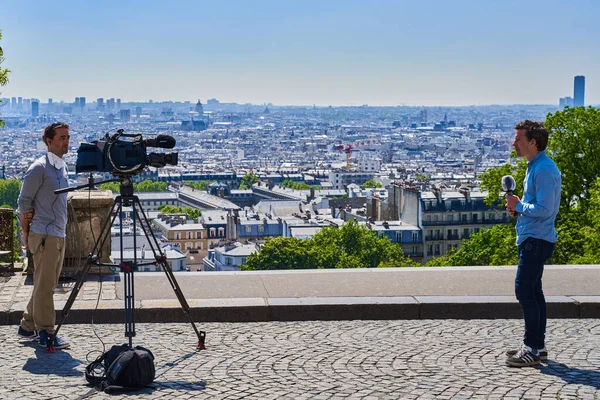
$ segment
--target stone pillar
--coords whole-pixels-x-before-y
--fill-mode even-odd
[[[111,191],[95,190],[96,191],[81,190],[68,193],[68,220],[66,230],[66,249],[61,278],[68,278],[75,277],[85,266],[89,253],[93,250],[95,242],[100,240],[101,230],[113,205],[113,195]],[[104,234],[108,235],[98,253],[100,262],[110,264],[111,246],[110,224]],[[101,267],[93,266],[88,273],[93,274],[103,274],[114,273],[109,267]],[[33,257],[28,257],[28,274],[32,274],[35,267],[33,263]]]
[[[65,259],[61,277],[75,277],[85,266],[89,253],[93,250],[95,241],[99,241],[102,234],[108,235],[98,253],[100,263],[110,263],[111,245],[110,225],[106,226],[107,233],[101,231],[113,205],[113,195],[111,191],[98,190],[94,191],[82,190],[69,193],[69,217],[66,230],[66,240]],[[100,274],[113,273],[109,267],[102,267],[92,266],[90,274]]]

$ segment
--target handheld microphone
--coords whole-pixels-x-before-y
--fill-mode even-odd
[[[509,195],[513,195],[513,190],[515,189],[516,185],[514,178],[510,175],[506,175],[502,177],[501,182],[502,187],[505,192]]]
[[[505,191],[507,195],[513,195],[513,191],[516,187],[516,183],[514,179],[511,175],[506,175],[502,177],[501,182],[503,190]],[[517,216],[518,213],[515,210],[513,215],[511,212],[511,216]]]

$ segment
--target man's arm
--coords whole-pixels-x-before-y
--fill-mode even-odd
[[[553,174],[547,169],[543,169],[538,171],[535,178],[535,186],[536,190],[535,197],[535,202],[527,203],[521,200],[515,204],[515,211],[524,215],[527,216],[543,218],[551,216],[557,206],[555,196],[556,187],[561,185],[560,175],[557,176]]]
[[[18,200],[18,206],[21,225],[23,235],[24,249],[28,249],[28,244],[29,226],[34,214],[34,209],[33,207],[35,198],[43,181],[43,167],[35,162],[27,171],[24,176],[24,180]]]

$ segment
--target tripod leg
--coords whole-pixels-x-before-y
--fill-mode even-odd
[[[190,308],[177,282],[165,255],[163,254],[158,241],[150,229],[150,224],[139,200],[136,195],[133,204],[133,210],[137,217],[144,233],[150,244],[151,250],[152,250],[157,261],[163,269],[176,296],[181,306],[183,311],[194,330],[198,339],[196,349],[199,350],[205,349],[205,342],[206,332],[198,330],[190,314]],[[138,207],[140,211],[143,218],[139,217]]]
[[[115,213],[111,220],[111,216],[116,209],[121,212],[121,208],[120,198],[118,197],[113,204],[110,212],[107,217],[97,241],[95,243],[92,251],[88,256],[88,258],[82,272],[77,280],[63,309],[57,326],[53,335],[48,335],[47,352],[54,352],[53,343],[65,319],[69,314],[73,304],[76,298],[87,278],[91,266],[98,261],[97,253],[103,246],[105,241],[110,234],[110,228],[119,213]],[[111,224],[107,225],[110,220]]]

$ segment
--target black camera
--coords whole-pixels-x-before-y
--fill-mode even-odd
[[[153,153],[147,154],[146,147],[153,147],[170,149],[174,147],[176,142],[172,136],[164,135],[159,135],[152,139],[143,139],[141,134],[125,134],[121,128],[112,137],[107,134],[104,138],[90,143],[86,142],[81,143],[77,152],[76,173],[99,171],[97,172],[109,172],[115,175],[134,175],[143,171],[146,166],[161,168],[167,165],[177,165],[178,159],[178,153]],[[124,140],[120,138],[132,138],[132,140]]]

